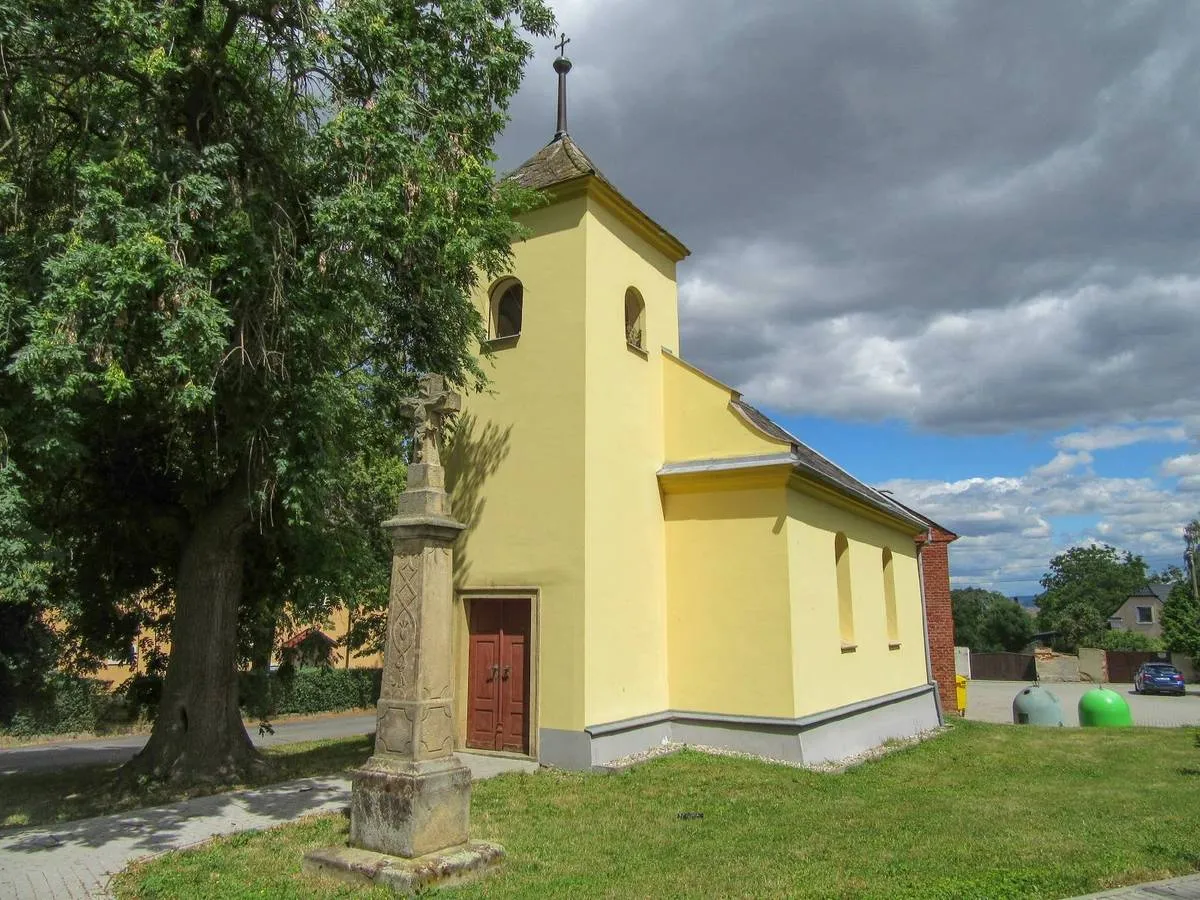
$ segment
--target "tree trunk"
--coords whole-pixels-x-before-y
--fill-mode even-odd
[[[184,545],[176,580],[176,601],[171,648],[161,702],[151,737],[143,750],[126,766],[131,772],[177,782],[234,781],[263,764],[243,726],[238,705],[237,664],[237,615],[242,586],[244,557],[243,538],[248,522],[245,488],[236,483],[197,517],[194,529]]]

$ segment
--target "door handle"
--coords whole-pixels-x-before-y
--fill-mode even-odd
[[[504,680],[508,680],[511,670],[511,665],[504,665],[502,677]]]
[[[495,664],[490,667],[491,671],[492,680],[495,680],[499,673],[500,668],[499,664]]]

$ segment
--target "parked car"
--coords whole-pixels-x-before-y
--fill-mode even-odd
[[[1182,673],[1175,666],[1165,663],[1148,662],[1141,665],[1134,676],[1134,688],[1136,693],[1171,693],[1183,695],[1186,691],[1185,682]]]

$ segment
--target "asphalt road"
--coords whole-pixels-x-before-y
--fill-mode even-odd
[[[1132,684],[1109,684],[1104,686],[1122,694],[1128,701],[1135,726],[1172,727],[1200,725],[1200,687],[1191,684],[1185,696],[1157,695],[1139,695],[1134,693]],[[1012,703],[1017,694],[1030,683],[1024,682],[974,680],[968,681],[966,718],[982,721],[1012,723]],[[1078,726],[1077,705],[1082,694],[1095,686],[1089,683],[1047,683],[1041,685],[1059,698],[1063,711],[1064,725]]]
[[[148,734],[58,742],[0,750],[0,776],[86,765],[121,764],[133,757],[147,741]],[[375,713],[349,715],[335,715],[276,723],[274,734],[260,737],[256,728],[247,728],[257,747],[374,733]]]

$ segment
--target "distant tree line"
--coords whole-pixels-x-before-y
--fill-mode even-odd
[[[1184,568],[1174,564],[1151,574],[1143,557],[1108,545],[1075,546],[1053,557],[1040,581],[1043,591],[1036,599],[1036,617],[1026,612],[1017,601],[998,592],[977,587],[962,588],[951,591],[957,644],[979,652],[1003,650],[1017,651],[1028,645],[1035,633],[1045,634],[1052,647],[1070,652],[1084,646],[1115,650],[1170,650],[1200,657],[1200,603],[1196,591],[1195,557],[1200,553],[1200,520],[1193,520],[1185,530]],[[1150,584],[1170,584],[1171,590],[1162,612],[1163,637],[1159,638],[1109,627],[1109,620],[1128,597]]]

